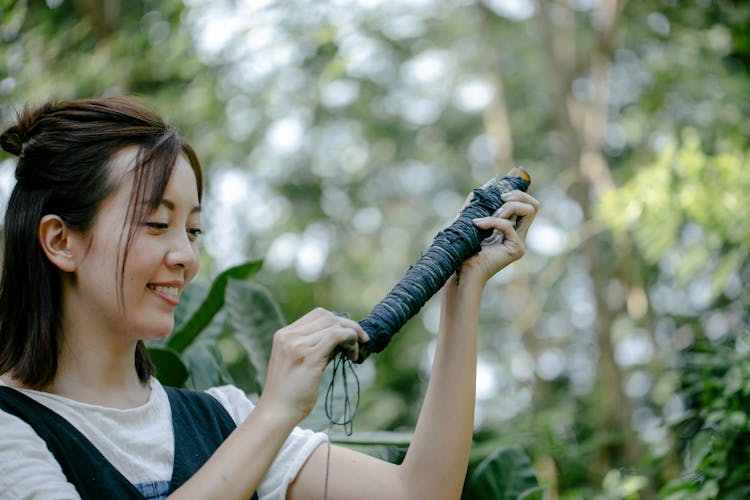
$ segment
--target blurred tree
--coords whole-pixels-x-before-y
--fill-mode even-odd
[[[483,308],[475,466],[501,445],[526,445],[552,498],[650,496],[681,469],[668,424],[684,406],[677,393],[679,352],[698,338],[720,339],[738,333],[747,301],[740,284],[748,279],[746,238],[739,213],[747,213],[743,169],[749,125],[748,30],[750,7],[739,1],[496,1],[244,2],[121,0],[0,1],[0,121],[10,122],[12,109],[27,101],[124,93],[138,93],[180,127],[202,155],[207,171],[203,278],[251,258],[265,257],[264,267],[255,278],[267,286],[290,319],[318,304],[362,318],[424,249],[436,231],[455,215],[468,191],[519,162],[533,174],[532,192],[544,204],[528,242],[528,255],[488,284]],[[377,381],[364,395],[359,429],[410,429],[416,417],[436,326],[437,300],[433,300],[374,361]],[[10,178],[7,161],[1,178]]]
[[[206,123],[223,123],[223,108],[216,96],[214,74],[198,59],[194,49],[190,32],[183,22],[185,8],[180,0],[161,1],[156,5],[142,0],[73,1],[51,0],[44,2],[17,0],[3,0],[2,10],[4,14],[0,20],[0,58],[3,62],[0,72],[0,118],[4,124],[12,119],[13,110],[27,103],[38,104],[50,98],[65,99],[126,93],[141,96],[163,113],[168,120],[183,129],[183,133],[193,141],[204,159],[211,159],[225,141],[216,127],[207,127]]]

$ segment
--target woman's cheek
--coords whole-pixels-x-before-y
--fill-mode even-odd
[[[200,252],[197,246],[194,243],[193,249],[194,255],[193,264],[186,274],[185,281],[186,279],[186,283],[192,281],[197,274],[200,267]]]

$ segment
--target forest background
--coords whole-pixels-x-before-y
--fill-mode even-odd
[[[252,292],[270,309],[271,324],[295,318],[317,305],[363,318],[458,211],[467,192],[520,163],[532,174],[531,192],[543,204],[529,237],[527,256],[490,281],[481,313],[474,465],[508,446],[523,450],[546,498],[745,498],[750,491],[749,379],[750,375],[750,183],[748,144],[750,133],[750,5],[739,0],[403,0],[321,1],[163,0],[0,0],[0,121],[6,126],[24,103],[38,104],[47,99],[133,94],[157,108],[198,149],[206,171],[202,272],[196,289],[205,295],[209,283],[231,267],[263,258],[262,269],[252,265]],[[354,436],[381,429],[381,444],[397,444],[413,428],[427,377],[437,325],[438,301],[432,299],[384,351],[361,366],[362,399]],[[255,393],[262,385],[262,363],[247,343],[225,336],[210,349],[187,351],[188,384],[194,387],[230,380]],[[0,157],[0,194],[6,200],[13,182],[14,158]],[[247,357],[259,376],[248,381],[227,368]],[[218,307],[248,297],[227,287]],[[513,480],[501,463],[494,471]]]

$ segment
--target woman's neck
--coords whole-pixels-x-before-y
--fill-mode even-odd
[[[125,409],[137,407],[147,403],[150,393],[150,384],[141,382],[135,369],[134,358],[135,345],[127,355],[115,355],[94,349],[86,350],[74,350],[63,347],[58,358],[58,367],[54,380],[45,391],[83,402],[102,406]]]
[[[45,391],[89,404],[125,409],[140,406],[147,402],[150,394],[150,384],[141,382],[135,369],[135,352],[137,339],[127,333],[123,327],[127,322],[114,316],[104,317],[99,310],[81,297],[75,283],[65,280],[63,284],[62,316],[59,340],[60,344],[55,378]]]
[[[117,379],[116,370],[103,371],[84,364],[74,370],[70,368],[71,364],[61,357],[58,361],[58,369],[52,383],[40,391],[61,396],[81,402],[94,405],[123,409],[135,408],[144,404],[149,400],[151,390],[150,384],[141,382],[136,373],[124,376]],[[40,389],[26,385],[9,372],[0,374],[0,379],[6,386],[22,389]]]
[[[53,382],[44,390],[85,403],[117,408],[131,408],[146,404],[150,393],[150,385],[141,381],[135,367],[136,340],[130,339],[125,332],[109,330],[103,325],[90,321],[69,320],[71,317],[80,319],[79,315],[67,315],[63,313],[62,329],[60,338],[61,344],[58,356],[57,370]]]

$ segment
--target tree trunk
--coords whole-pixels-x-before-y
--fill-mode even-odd
[[[594,16],[595,34],[587,57],[582,57],[571,44],[576,38],[575,16],[567,2],[557,2],[557,20],[553,23],[551,2],[538,1],[539,18],[552,73],[548,79],[554,107],[553,114],[557,126],[566,139],[570,164],[577,166],[576,180],[570,185],[569,193],[580,205],[588,222],[591,218],[592,203],[602,191],[612,187],[613,181],[603,150],[609,99],[609,74],[613,43],[624,1],[602,0]],[[598,351],[597,380],[593,395],[595,403],[593,417],[596,449],[590,471],[596,483],[621,459],[634,466],[641,455],[641,447],[637,438],[632,435],[630,401],[624,392],[621,372],[616,363],[610,333],[616,313],[609,308],[606,299],[607,288],[615,273],[611,244],[601,238],[585,238],[582,247],[583,253],[590,263],[596,312],[594,331]],[[585,103],[572,95],[571,91],[575,78],[587,78],[590,91]]]

